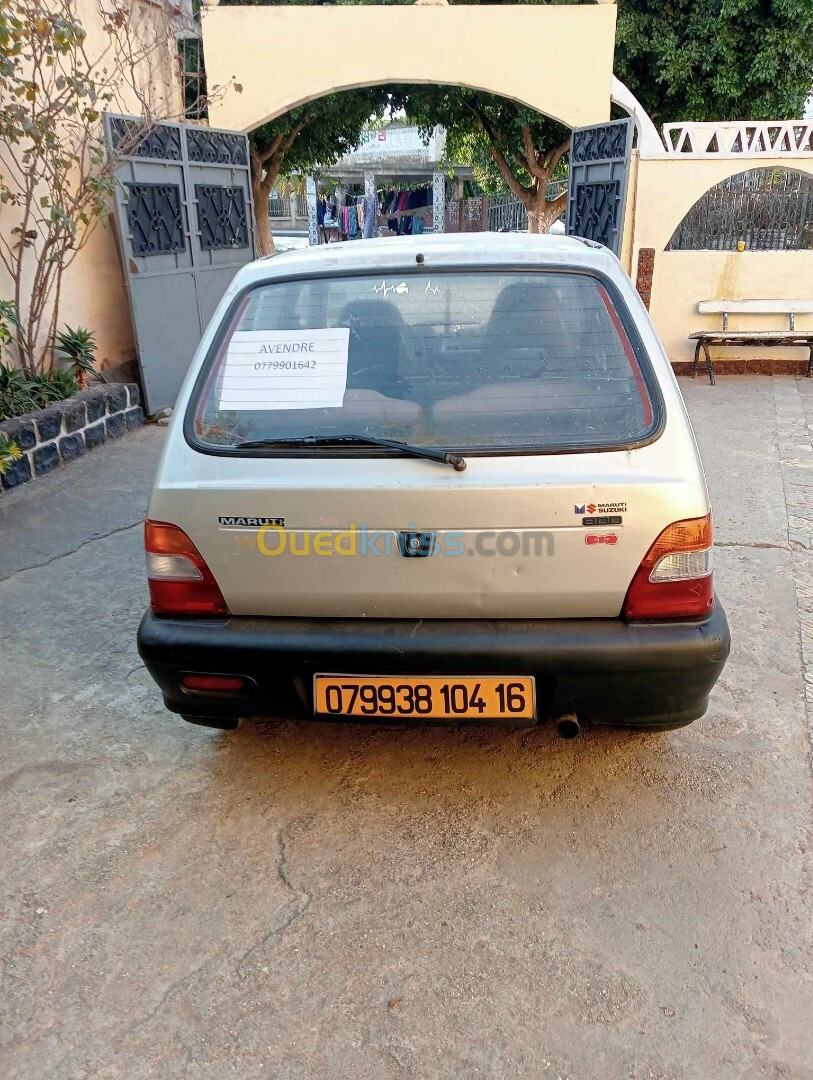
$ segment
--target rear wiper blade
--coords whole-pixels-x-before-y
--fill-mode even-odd
[[[452,465],[456,471],[465,471],[467,462],[461,455],[435,448],[416,446],[400,441],[355,434],[343,434],[334,436],[307,436],[288,438],[260,439],[241,442],[236,444],[236,449],[249,449],[315,447],[327,447],[351,444],[361,446],[390,448],[407,455]]]

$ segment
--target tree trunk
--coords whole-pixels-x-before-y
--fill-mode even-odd
[[[252,175],[252,188],[254,204],[255,222],[255,234],[256,252],[258,257],[274,254],[275,246],[270,221],[269,206],[270,186],[266,183],[265,179],[257,180]]]
[[[528,220],[528,233],[533,234],[541,234],[548,233],[552,224],[557,218],[559,214],[552,214],[550,208],[552,204],[548,203],[544,197],[530,200],[526,203],[526,209]]]
[[[551,227],[562,215],[566,208],[568,195],[564,194],[550,201],[543,196],[531,197],[527,200],[523,200],[526,207],[528,219],[528,232],[534,234],[548,233]]]
[[[546,220],[543,208],[536,206],[534,208],[526,207],[528,222],[528,233],[533,234],[548,233],[550,225]]]

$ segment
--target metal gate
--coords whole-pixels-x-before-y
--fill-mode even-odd
[[[206,325],[237,269],[255,257],[254,224],[247,135],[191,125],[157,124],[145,132],[138,118],[105,114],[105,129],[108,142],[117,158],[115,206],[116,233],[128,292],[147,413],[173,406],[182,381]]]
[[[567,233],[597,241],[619,255],[623,236],[623,224],[633,132],[633,119],[629,118],[589,127],[574,129],[571,138],[569,195],[567,217]]]

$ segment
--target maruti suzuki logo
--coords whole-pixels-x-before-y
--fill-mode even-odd
[[[574,504],[574,513],[577,515],[584,515],[586,512],[586,505],[579,506]]]

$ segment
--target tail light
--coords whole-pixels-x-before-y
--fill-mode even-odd
[[[711,514],[704,517],[675,522],[662,531],[643,559],[630,586],[625,600],[624,615],[629,620],[654,620],[707,615],[713,605],[713,535]]]
[[[147,520],[145,524],[145,544],[151,607],[154,613],[161,615],[212,615],[221,616],[228,615],[229,611],[219,587],[207,565],[195,546],[183,530],[172,524]]]
[[[198,694],[214,694],[218,695],[239,694],[248,688],[249,680],[242,676],[219,675],[187,673],[181,676],[180,681],[181,688],[188,692]]]

